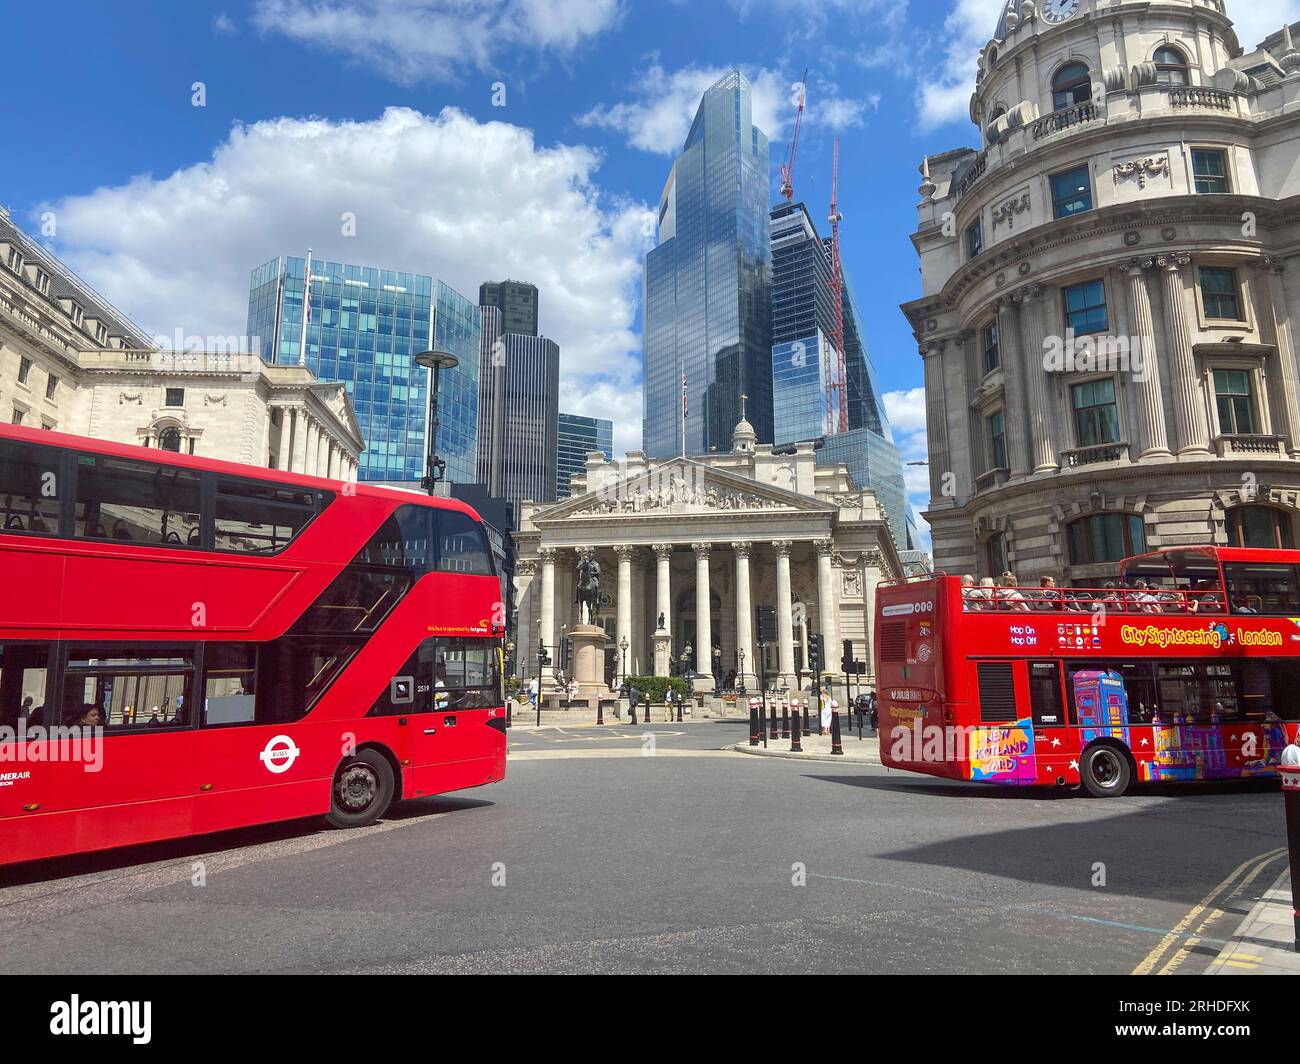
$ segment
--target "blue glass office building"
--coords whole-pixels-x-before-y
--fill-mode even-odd
[[[320,380],[343,382],[353,403],[366,446],[358,471],[358,479],[378,481],[418,481],[425,473],[428,372],[412,364],[412,356],[434,345],[450,351],[462,359],[459,368],[441,374],[439,410],[441,426],[438,451],[447,461],[448,481],[474,482],[479,350],[477,306],[439,282],[434,304],[434,282],[430,276],[313,259],[305,363]],[[287,256],[274,259],[251,272],[247,335],[257,339],[259,352],[268,362],[295,363],[300,361],[306,257]]]
[[[774,442],[779,445],[821,439],[816,461],[822,465],[844,464],[859,487],[872,489],[887,512],[898,548],[908,549],[914,540],[901,463],[864,339],[860,318],[847,278],[842,285],[846,388],[845,393],[847,432],[838,432],[839,395],[832,395],[830,422],[827,410],[827,385],[838,371],[838,359],[830,339],[835,329],[830,239],[821,238],[804,204],[781,204],[771,210],[773,275],[772,356]]]
[[[607,460],[613,458],[613,424],[611,420],[583,416],[560,412],[558,416],[558,465],[557,498],[568,498],[571,493],[570,482],[573,476],[584,476],[586,471],[586,454],[590,451],[601,451]]]
[[[731,434],[741,415],[740,394],[748,394],[747,413],[761,442],[772,442],[770,183],[768,137],[752,123],[751,85],[738,71],[732,71],[704,93],[687,139],[668,176],[659,205],[657,246],[647,254],[644,267],[644,339],[643,448],[650,457],[676,456],[682,448],[681,383],[684,371],[689,398],[685,427],[685,448],[689,454],[730,449]]]

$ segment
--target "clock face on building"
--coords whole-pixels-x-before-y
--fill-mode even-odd
[[[1079,0],[1043,0],[1042,7],[1042,17],[1049,23],[1060,23],[1065,21],[1076,13]]]

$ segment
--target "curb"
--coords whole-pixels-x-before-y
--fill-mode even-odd
[[[786,750],[765,749],[761,747],[750,747],[747,742],[728,747],[733,751],[764,757],[772,757],[792,760],[825,762],[839,764],[854,764],[883,765],[878,756],[874,758],[826,755],[818,753],[796,753]]]

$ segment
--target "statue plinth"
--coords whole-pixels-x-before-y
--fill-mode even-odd
[[[660,629],[653,634],[654,646],[654,674],[661,677],[669,675],[672,636],[668,631]]]
[[[608,688],[604,680],[607,634],[603,628],[593,625],[579,624],[568,633],[572,645],[573,663],[573,678],[577,683],[579,691],[578,697],[589,700],[593,708],[601,697],[608,697]]]

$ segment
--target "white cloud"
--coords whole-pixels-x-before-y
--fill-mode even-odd
[[[238,28],[236,24],[226,12],[222,11],[213,18],[212,25],[214,32],[224,35],[232,35],[238,33]]]
[[[818,101],[811,93],[805,114],[805,122],[811,125],[822,125],[837,133],[849,128],[863,126],[868,113],[876,111],[881,101],[881,93],[873,92],[860,99],[855,100],[832,96]]]
[[[1239,42],[1246,52],[1250,52],[1268,36],[1281,30],[1284,24],[1292,24],[1300,19],[1300,0],[1229,0],[1228,15],[1233,20]]]
[[[611,129],[624,133],[631,147],[658,154],[671,155],[680,151],[704,92],[726,74],[729,68],[689,66],[669,72],[656,59],[641,76],[633,100],[609,105],[597,105],[577,119],[581,126]],[[753,122],[772,140],[779,139],[793,114],[796,95],[793,81],[772,70],[762,69],[757,71],[743,71],[751,83],[753,94]]]
[[[926,427],[926,400],[923,386],[909,389],[890,391],[883,395],[887,415],[892,426],[895,440],[902,454],[904,478],[909,501],[916,515],[919,530],[922,536],[924,549],[929,549],[929,527],[920,514],[928,507],[930,498],[929,470],[927,465],[908,465],[907,462],[925,462],[928,458]]]
[[[921,130],[926,131],[953,121],[969,121],[969,99],[974,90],[979,52],[996,28],[1000,10],[997,4],[990,5],[987,0],[958,0],[944,21],[944,35],[948,42],[936,77],[923,79],[918,86],[917,101]]]
[[[346,55],[377,70],[397,83],[409,85],[422,80],[449,81],[466,69],[490,70],[501,52],[516,45],[564,54],[571,52],[616,25],[622,15],[619,0],[258,0],[253,19],[259,29]]]
[[[569,410],[619,419],[620,440],[640,438],[640,338],[632,331],[640,285],[640,258],[653,236],[653,214],[643,203],[607,202],[592,179],[601,157],[586,146],[537,146],[530,131],[499,122],[481,123],[451,107],[432,117],[404,108],[390,108],[374,120],[353,122],[281,118],[235,128],[210,158],[158,179],[150,175],[43,206],[58,212],[58,254],[153,335],[229,336],[245,333],[250,270],[280,254],[304,254],[308,246],[325,259],[431,274],[475,300],[480,281],[504,277],[525,278],[541,288],[541,329],[561,345],[562,383]],[[341,236],[343,212],[356,214],[356,236]]]

